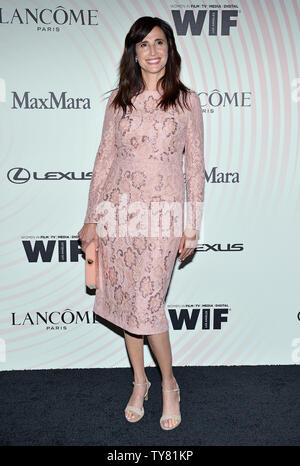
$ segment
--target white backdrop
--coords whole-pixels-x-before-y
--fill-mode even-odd
[[[299,164],[299,133],[300,69],[299,44],[300,0],[243,0],[191,7],[188,3],[165,0],[84,0],[64,1],[60,7],[53,0],[2,0],[0,7],[0,85],[1,227],[1,287],[0,370],[54,368],[129,367],[124,339],[104,322],[93,321],[93,295],[87,294],[84,284],[84,261],[76,236],[83,223],[92,168],[99,143],[106,100],[103,94],[117,85],[117,69],[123,50],[125,36],[134,21],[141,16],[157,16],[167,21],[173,28],[182,63],[182,81],[200,94],[204,116],[206,178],[204,214],[200,241],[193,261],[183,268],[176,263],[165,306],[170,326],[174,365],[228,365],[295,364],[300,363],[299,230],[300,173]],[[155,365],[145,346],[145,365]]]

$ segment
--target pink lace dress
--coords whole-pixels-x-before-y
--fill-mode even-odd
[[[203,148],[203,119],[199,96],[192,90],[187,98],[192,110],[170,108],[166,111],[155,107],[161,95],[156,91],[145,91],[133,98],[134,110],[123,115],[122,109],[114,110],[110,104],[118,90],[114,90],[109,97],[105,112],[101,141],[96,155],[90,188],[85,223],[98,223],[97,230],[101,224],[102,232],[99,236],[99,261],[103,287],[97,290],[93,309],[95,313],[122,328],[135,334],[153,334],[167,331],[169,327],[164,305],[166,295],[175,263],[181,237],[184,230],[184,190],[183,153],[185,149],[185,168],[187,200],[192,207],[187,218],[187,227],[199,228],[195,214],[199,205],[204,199],[205,170]],[[105,209],[99,209],[99,205],[105,205],[105,201],[115,208],[115,212],[109,219],[115,219],[116,230],[111,230],[105,222]],[[170,212],[163,217],[169,220],[167,231],[162,225],[163,212]],[[171,206],[176,204],[178,209],[162,210],[166,205]],[[125,230],[121,228],[120,218],[125,219]],[[136,227],[131,230],[130,225]]]

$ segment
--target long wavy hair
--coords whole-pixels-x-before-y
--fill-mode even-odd
[[[135,61],[136,53],[136,44],[144,39],[151,31],[156,26],[162,29],[166,37],[168,48],[168,56],[165,69],[165,73],[158,81],[158,87],[161,85],[163,93],[157,105],[166,110],[171,106],[176,107],[176,103],[182,108],[180,100],[181,93],[183,105],[189,109],[187,101],[187,95],[190,89],[183,84],[179,78],[181,69],[181,58],[179,53],[178,53],[172,28],[167,22],[157,17],[144,16],[137,19],[131,27],[125,38],[125,44],[119,67],[119,78],[118,91],[111,104],[116,108],[123,108],[123,116],[126,112],[128,106],[131,111],[134,106],[131,101],[132,97],[141,93],[145,88],[145,84],[142,75],[140,65]]]

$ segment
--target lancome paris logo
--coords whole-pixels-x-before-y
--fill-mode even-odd
[[[60,5],[55,8],[34,8],[30,7],[22,8],[0,8],[0,25],[4,25],[9,26],[10,24],[19,25],[35,25],[38,32],[59,32],[61,27],[72,26],[74,25],[87,27],[90,26],[99,26],[99,17],[98,19],[99,10],[91,9],[70,9]]]
[[[45,330],[67,330],[70,325],[91,324],[97,323],[97,316],[93,312],[85,311],[81,312],[66,308],[68,309],[52,311],[27,313],[20,315],[15,312],[12,312],[11,317],[11,325],[20,327],[25,326],[45,326]]]
[[[59,171],[52,171],[41,173],[34,171],[32,173],[27,169],[23,167],[15,167],[8,170],[7,177],[10,182],[16,184],[22,184],[26,183],[30,180],[39,181],[54,181],[67,180],[69,181],[90,180],[92,176],[92,172],[80,172],[69,171],[64,173]],[[226,183],[240,183],[240,178],[238,171],[226,172],[219,170],[215,165],[209,172],[205,171],[206,182],[215,184]],[[186,181],[185,176],[184,172],[184,181]]]

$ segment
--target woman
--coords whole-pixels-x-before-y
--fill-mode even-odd
[[[179,259],[184,261],[194,250],[198,242],[201,216],[200,210],[204,197],[203,121],[199,97],[196,92],[187,88],[179,79],[181,59],[177,51],[173,32],[169,24],[159,18],[141,17],[132,26],[126,37],[124,51],[120,64],[119,86],[110,95],[105,112],[101,141],[95,161],[84,225],[78,234],[84,251],[92,239],[98,241],[98,251],[104,283],[103,294],[97,289],[94,307],[94,312],[124,329],[126,346],[134,374],[133,391],[125,410],[125,418],[131,422],[138,422],[144,415],[143,401],[148,398],[148,391],[151,385],[146,376],[144,367],[143,344],[145,334],[161,370],[162,382],[163,410],[160,422],[162,429],[169,430],[178,426],[181,421],[180,403],[180,390],[172,370],[172,357],[167,320],[164,308],[164,301],[178,250],[180,254]],[[183,150],[185,148],[185,169],[188,207],[186,227],[183,233],[183,208],[177,216],[171,211],[171,235],[151,235],[149,228],[144,235],[120,234],[120,222],[116,234],[106,233],[120,213],[103,226],[105,208],[100,213],[99,204],[120,207],[120,197],[125,194],[130,203],[141,201],[148,211],[144,219],[153,219],[149,213],[153,202],[176,203],[177,207],[184,205]],[[134,220],[138,220],[136,209],[131,209],[126,218],[127,226]],[[179,219],[180,235],[173,232]],[[161,208],[158,212],[161,221],[163,215]]]

